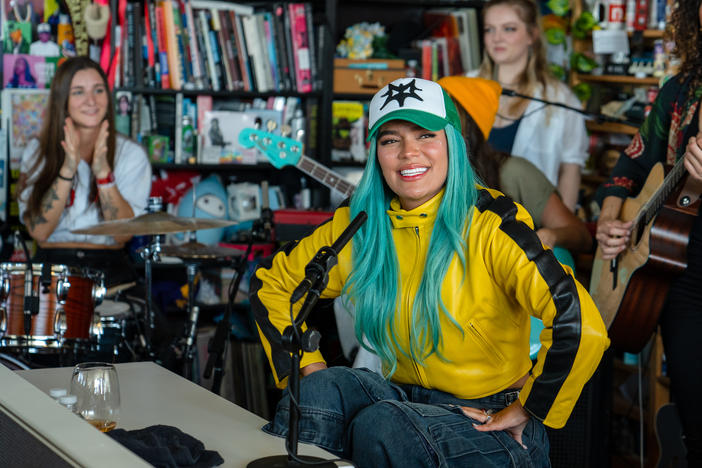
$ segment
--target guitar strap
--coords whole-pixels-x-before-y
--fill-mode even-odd
[[[702,181],[696,179],[692,177],[687,177],[684,185],[679,195],[676,203],[679,208],[688,211],[689,208],[690,214],[697,215],[698,207],[696,203],[702,194]],[[702,102],[701,100],[697,107],[698,131],[697,136],[702,135],[702,118],[699,117],[702,112]]]

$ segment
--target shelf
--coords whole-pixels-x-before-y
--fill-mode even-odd
[[[583,81],[606,83],[631,84],[632,85],[653,85],[657,86],[659,83],[659,79],[654,77],[638,78],[627,75],[596,75],[573,73],[573,78]]]
[[[656,39],[663,38],[665,31],[656,29],[647,29],[643,31],[643,38],[648,39]],[[634,36],[634,32],[629,31],[626,35],[630,38]],[[592,31],[588,32],[588,36],[590,39],[592,35]]]
[[[366,101],[370,101],[375,93],[366,94],[360,93],[334,93],[333,98],[335,101],[342,100]]]
[[[179,93],[188,96],[206,95],[215,97],[238,98],[254,98],[275,97],[279,96],[286,97],[298,97],[302,98],[317,97],[321,97],[321,91],[315,91],[308,93],[303,93],[287,91],[270,91],[266,92],[246,91],[216,91],[204,89],[183,89],[179,90],[169,89],[162,89],[147,87],[129,87],[125,88],[118,88],[114,91],[124,91],[136,94],[165,95],[170,96],[174,96]]]
[[[220,171],[224,172],[243,171],[249,172],[254,171],[271,170],[275,168],[272,165],[267,163],[251,164],[227,164],[185,164],[163,163],[152,163],[152,168],[155,170],[175,170],[208,171]]]
[[[621,133],[629,135],[635,135],[639,128],[630,125],[619,123],[608,122],[600,123],[593,121],[586,121],[586,127],[589,131],[594,132]]]
[[[359,4],[366,3],[376,5],[386,4],[393,5],[435,7],[470,7],[480,9],[484,6],[486,2],[482,0],[357,0],[354,2]]]

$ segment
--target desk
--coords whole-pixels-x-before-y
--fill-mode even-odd
[[[284,440],[264,433],[259,429],[266,423],[264,419],[203,388],[151,362],[116,364],[120,385],[121,405],[118,428],[129,430],[138,429],[157,424],[174,426],[202,441],[207,449],[217,451],[225,461],[223,467],[245,467],[248,462],[258,458],[285,453]],[[50,388],[58,387],[70,388],[71,367],[20,371],[16,373],[47,394]],[[332,455],[316,447],[300,444],[298,453],[332,459]]]

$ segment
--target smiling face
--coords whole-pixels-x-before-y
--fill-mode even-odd
[[[403,208],[407,210],[413,209],[423,204],[440,192],[446,182],[448,167],[448,146],[445,130],[430,131],[409,122],[400,120],[392,120],[382,125],[379,130],[377,140],[377,157],[385,180],[389,187],[398,197]]]
[[[491,59],[498,65],[509,65],[522,63],[526,66],[530,46],[533,44],[534,40],[526,24],[519,16],[516,7],[504,4],[499,4],[489,8],[485,13],[484,38],[485,47]]]
[[[105,118],[109,102],[108,91],[107,87],[99,73],[93,69],[84,69],[75,73],[71,82],[67,107],[68,113],[74,123],[77,127],[92,128],[97,128]]]

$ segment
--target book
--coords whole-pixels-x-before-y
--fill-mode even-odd
[[[165,32],[165,44],[168,62],[168,66],[170,81],[170,89],[180,90],[182,87],[181,64],[181,59],[179,55],[178,41],[176,35],[176,25],[174,16],[173,3],[171,0],[163,0],[160,4],[162,8],[163,20],[163,25]]]
[[[234,38],[238,52],[238,56],[244,91],[251,91],[253,84],[253,78],[251,73],[248,52],[243,32],[243,26],[241,20],[241,16],[232,11],[230,11],[230,17],[234,30]]]
[[[231,65],[231,58],[227,47],[220,16],[220,11],[213,9],[211,12],[211,24],[220,57],[220,67],[223,71],[222,77],[223,77],[226,89],[231,90],[235,89],[234,86],[235,79]]]
[[[206,84],[205,79],[205,74],[203,57],[199,46],[200,42],[198,38],[198,28],[196,24],[190,0],[184,0],[184,4],[187,28],[189,38],[190,54],[192,62],[193,77],[196,89],[205,89]]]
[[[312,83],[310,63],[309,37],[307,27],[307,21],[305,8],[305,4],[301,3],[292,3],[288,5],[290,20],[290,29],[294,54],[295,72],[298,92],[305,93],[312,91]]]
[[[167,51],[166,34],[165,27],[163,23],[163,8],[160,4],[154,8],[155,14],[155,18],[157,37],[157,42],[160,73],[161,82],[160,84],[162,89],[171,89],[168,58]]]
[[[204,10],[198,10],[198,15],[202,40],[205,48],[208,76],[214,91],[219,91],[221,88],[218,74],[215,68],[215,61],[209,34],[210,28],[207,16],[207,12]]]
[[[265,58],[258,30],[258,22],[256,16],[242,16],[242,23],[250,61],[253,74],[253,80],[257,92],[266,92],[270,90],[267,85],[268,84],[264,62]]]
[[[146,138],[146,144],[149,160],[153,163],[166,163],[170,162],[168,157],[169,155],[169,137],[162,135],[148,135]]]

